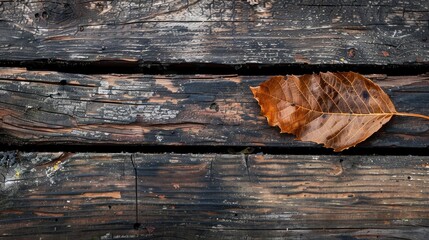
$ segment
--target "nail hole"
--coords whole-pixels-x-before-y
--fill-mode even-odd
[[[358,51],[354,48],[349,48],[347,51],[347,57],[350,58],[354,58],[356,56],[357,52]]]
[[[58,222],[58,218],[55,218],[55,222]]]
[[[40,14],[39,13],[35,13],[35,18],[39,18],[40,16]]]
[[[411,180],[411,176],[408,176],[407,179],[410,180]]]
[[[112,206],[110,205],[107,206],[109,207],[107,208],[112,209]]]
[[[217,103],[213,103],[210,105],[210,109],[215,110],[217,113],[219,110],[219,105],[218,107]]]
[[[42,18],[47,19],[48,17],[48,13],[45,11],[43,11],[42,14]]]
[[[82,26],[80,26],[79,29],[79,31],[82,31],[80,32],[84,31],[84,27]]]
[[[137,230],[140,228],[141,224],[139,223],[135,223],[133,227],[136,231]]]

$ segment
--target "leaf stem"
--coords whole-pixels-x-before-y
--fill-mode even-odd
[[[405,116],[414,117],[423,118],[429,120],[429,116],[424,115],[420,114],[411,113],[401,112],[397,112],[395,113],[394,114],[394,115],[401,116]]]

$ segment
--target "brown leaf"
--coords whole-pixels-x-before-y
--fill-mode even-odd
[[[388,95],[375,83],[359,74],[351,72],[344,72],[332,73],[328,72],[319,74],[305,75],[298,77],[291,75],[286,78],[279,76],[273,77],[257,87],[250,87],[261,108],[262,113],[267,119],[270,126],[280,126],[281,133],[291,133],[295,135],[297,140],[317,142],[328,148],[332,148],[337,152],[350,148],[363,141],[377,131],[395,115],[421,117],[429,119],[429,117],[417,114],[407,113],[398,113]]]

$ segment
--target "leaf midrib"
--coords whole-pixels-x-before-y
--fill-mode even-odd
[[[310,109],[298,104],[296,104],[294,105],[305,110],[317,113],[329,115],[351,116],[387,116],[391,115],[392,116],[396,114],[398,112],[393,112],[373,113],[359,113],[351,112],[353,113],[339,112],[327,112]],[[280,101],[284,101],[289,103],[294,104],[287,100],[282,99],[269,94],[267,94],[263,92],[260,93],[263,94],[272,98],[276,99]]]

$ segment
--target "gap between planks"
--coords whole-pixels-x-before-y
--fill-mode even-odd
[[[0,60],[0,67],[21,68],[25,68],[32,71],[55,71],[68,73],[85,74],[132,74],[141,73],[159,75],[169,74],[182,75],[198,74],[231,75],[258,76],[268,75],[307,74],[331,71],[331,72],[352,71],[362,74],[380,74],[392,76],[402,76],[424,74],[429,72],[429,64],[425,63],[414,64],[410,63],[396,64],[313,64],[291,63],[275,63],[269,64],[253,63],[231,64],[206,63],[194,62],[179,63],[171,62],[151,62],[135,60],[132,61],[128,60],[118,59],[91,61],[69,61],[53,59],[40,59],[36,60],[13,61]]]

